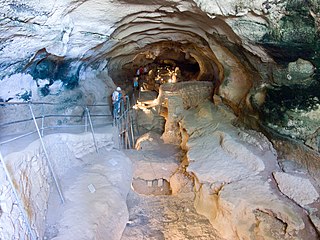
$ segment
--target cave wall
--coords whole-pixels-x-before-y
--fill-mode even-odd
[[[320,9],[318,1],[290,0],[265,1],[237,0],[194,0],[178,1],[170,0],[160,1],[129,0],[107,1],[83,0],[79,1],[65,0],[53,0],[41,1],[19,0],[13,1],[1,0],[0,20],[0,101],[42,101],[59,103],[59,107],[53,109],[53,113],[74,113],[83,114],[83,110],[76,107],[97,103],[109,103],[111,93],[117,85],[130,88],[130,79],[139,65],[151,63],[157,58],[170,58],[170,52],[163,55],[163,50],[177,51],[177,55],[194,59],[199,66],[200,71],[195,80],[213,82],[215,96],[233,109],[237,116],[251,127],[262,128],[272,136],[278,134],[308,145],[301,152],[313,149],[313,164],[305,161],[305,156],[300,156],[300,162],[312,167],[313,176],[318,177],[317,170],[320,146],[319,125],[320,118],[319,49]],[[8,202],[1,206],[1,221],[9,221],[7,231],[1,231],[5,240],[8,235],[25,234],[25,229],[19,222],[18,211],[8,195],[8,187],[6,182],[2,189],[2,196],[8,198]],[[0,106],[0,122],[4,123],[17,117],[16,108],[11,106]],[[35,128],[31,123],[14,128],[2,128],[0,133],[5,134]],[[20,167],[26,174],[33,169],[34,159],[28,157]],[[40,178],[46,179],[38,183],[46,189],[41,198],[47,198],[48,179],[41,173]],[[32,215],[38,227],[40,237],[43,223],[36,215]],[[19,117],[31,117],[28,108],[19,111]],[[283,151],[284,155],[295,158],[290,146],[288,151]],[[27,198],[33,199],[38,189],[31,190]],[[14,213],[12,219],[7,218],[10,208]],[[25,174],[17,176],[18,181],[23,181]],[[67,119],[58,119],[54,124],[67,121]],[[104,114],[108,109],[101,110]]]
[[[0,101],[41,101],[56,102],[62,105],[84,105],[92,103],[107,103],[116,84],[130,90],[130,79],[139,65],[149,64],[158,58],[170,58],[169,50],[176,51],[178,56],[184,56],[196,61],[200,70],[196,80],[212,81],[215,86],[215,92],[245,122],[250,126],[270,128],[279,134],[297,139],[319,152],[319,129],[317,125],[319,118],[319,63],[319,1],[288,0],[284,1],[255,1],[245,0],[213,1],[203,0],[171,1],[109,1],[97,2],[92,0],[82,1],[50,1],[36,3],[26,0],[21,0],[12,2],[3,0],[0,12],[3,19],[0,24],[0,32],[2,40],[0,51]],[[13,118],[11,111],[6,111],[6,118]],[[68,106],[68,112],[77,111]]]
[[[10,173],[17,190],[20,194],[22,203],[27,207],[26,213],[33,229],[37,236],[43,236],[45,228],[45,224],[44,220],[46,216],[48,197],[49,199],[51,177],[41,147],[39,144],[32,144],[25,151],[13,153],[5,157],[5,160]],[[1,173],[0,198],[1,196],[0,235],[1,239],[31,239],[26,224],[24,223],[24,219],[16,202],[15,196],[13,195],[10,183],[6,178],[3,168],[1,167],[0,171]],[[18,166],[20,170],[16,170]]]
[[[205,215],[216,229],[221,239],[306,239],[319,239],[316,227],[318,219],[312,223],[308,220],[315,214],[307,209],[312,208],[312,201],[317,202],[318,196],[316,183],[309,187],[305,186],[302,182],[306,177],[301,170],[288,170],[291,168],[280,170],[277,153],[272,144],[263,134],[248,129],[235,127],[233,123],[237,118],[229,109],[222,105],[215,106],[209,102],[204,102],[197,107],[186,110],[180,115],[180,127],[182,138],[181,146],[186,152],[185,163],[187,172],[194,177],[195,207],[199,213]],[[284,192],[279,183],[277,187],[274,177],[278,174],[288,174],[291,178],[292,187],[288,187],[295,193],[290,196]],[[307,203],[298,202],[293,196],[301,196],[301,199],[306,199],[308,195],[304,190],[309,190],[315,193],[313,200]],[[301,178],[299,183],[293,183],[295,177]],[[279,187],[286,196],[277,193]],[[305,219],[304,215],[307,211],[309,216]],[[288,201],[289,197],[296,202]],[[305,209],[299,209],[298,205]]]

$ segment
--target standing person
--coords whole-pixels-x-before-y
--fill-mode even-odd
[[[133,85],[134,91],[137,91],[139,88],[138,78],[136,75],[133,79]]]
[[[181,71],[179,67],[177,67],[179,66],[175,67],[174,73],[176,77],[174,78],[176,78],[176,82],[179,82],[181,79]]]
[[[139,69],[139,74],[140,76],[144,74],[144,68],[141,66]]]
[[[122,96],[121,88],[119,87],[117,87],[115,91],[112,94],[113,111],[113,115],[114,117],[118,117],[118,116],[120,112],[120,103]]]

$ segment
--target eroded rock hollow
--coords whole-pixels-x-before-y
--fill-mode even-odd
[[[131,0],[97,1],[92,0],[70,1],[61,0],[35,1],[26,0],[8,1],[2,0],[0,28],[0,105],[1,151],[15,182],[27,187],[21,193],[36,237],[43,238],[46,230],[43,219],[48,209],[50,183],[48,169],[29,179],[38,179],[35,189],[27,177],[33,164],[46,165],[42,162],[34,163],[30,154],[15,160],[11,152],[19,151],[7,145],[8,136],[34,130],[34,123],[18,121],[22,119],[31,119],[28,103],[33,103],[33,113],[43,119],[45,111],[59,117],[47,117],[45,123],[60,127],[85,121],[88,128],[88,106],[100,127],[105,121],[99,115],[112,115],[111,95],[118,85],[134,106],[136,139],[140,137],[137,148],[152,156],[155,147],[170,144],[180,148],[183,156],[177,163],[175,157],[165,157],[157,168],[166,168],[165,163],[171,164],[167,171],[159,171],[154,178],[149,173],[133,171],[133,186],[158,179],[159,189],[165,185],[167,194],[179,194],[183,181],[190,181],[187,185],[194,194],[194,209],[208,218],[217,235],[222,239],[317,239],[319,235],[320,135],[320,44],[319,40],[320,6],[319,1],[285,0],[231,0],[225,1],[195,0],[135,1]],[[21,239],[30,237],[26,226],[19,222],[19,210],[15,205],[6,174],[1,170],[0,200],[0,239]],[[117,145],[115,138],[104,141],[102,137],[94,143],[102,148]],[[117,225],[117,231],[110,238],[119,239],[124,226],[122,222]],[[42,204],[29,204],[28,200],[33,201],[39,190]],[[127,185],[116,195],[125,199],[129,189]],[[147,161],[134,159],[136,166],[150,165]],[[35,153],[34,159],[41,158],[42,151],[29,150]],[[68,229],[68,216],[64,216],[62,226]],[[127,184],[132,170],[128,163],[128,175],[124,175]],[[125,221],[128,213],[122,212],[120,221]],[[133,88],[134,79],[138,81],[138,90]],[[117,168],[113,160],[109,158],[111,166]],[[78,166],[87,167],[77,163],[65,167]],[[64,160],[57,158],[56,167]],[[136,159],[142,156],[131,153]],[[64,171],[58,167],[61,177]],[[91,153],[91,146],[87,150],[86,154]],[[56,235],[58,240],[64,237]]]

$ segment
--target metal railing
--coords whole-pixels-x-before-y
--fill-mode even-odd
[[[47,129],[67,128],[74,127],[81,127],[84,131],[88,131],[89,126],[92,134],[94,145],[97,152],[98,152],[98,148],[95,136],[94,125],[92,121],[92,117],[111,117],[111,115],[109,114],[96,115],[90,114],[89,107],[108,106],[110,105],[106,104],[102,104],[82,106],[84,115],[51,114],[44,114],[44,105],[62,105],[57,103],[37,102],[0,102],[0,111],[2,106],[11,105],[28,105],[30,111],[31,117],[23,119],[6,122],[0,124],[0,128],[6,127],[10,127],[16,124],[30,122],[28,121],[33,121],[36,130],[24,133],[19,134],[19,135],[1,142],[0,141],[0,146],[17,140],[24,137],[37,133],[41,143],[47,162],[49,169],[55,185],[60,197],[62,203],[64,203],[64,197],[60,186],[52,165],[49,155],[47,151],[46,146],[43,140],[44,132]],[[22,202],[14,185],[0,150],[0,159],[2,164],[5,171],[6,176],[10,184],[18,205],[25,222],[31,238],[33,240],[37,239],[36,234],[32,231],[30,222],[29,220]],[[84,119],[84,124],[68,125],[60,125],[46,126],[45,119],[59,117],[77,118]],[[36,116],[33,109],[32,105],[42,105],[42,113],[40,116]],[[36,120],[41,119],[41,126],[40,128]],[[107,122],[103,125],[112,124],[112,122]]]
[[[82,126],[87,133],[89,127],[91,128],[89,120],[88,122],[89,115],[91,119],[95,117],[100,117],[111,118],[111,114],[94,114],[90,114],[89,110],[89,107],[101,107],[99,106],[107,107],[111,107],[107,104],[96,104],[94,105],[88,105],[84,106],[80,105],[74,105],[74,107],[82,107],[84,114],[80,115],[68,114],[44,114],[44,110],[39,116],[35,116],[36,121],[37,120],[41,119],[41,127],[39,127],[42,136],[44,136],[44,131],[50,129],[75,128],[79,128],[79,130]],[[59,124],[49,126],[45,124],[46,119],[55,118],[60,118],[58,117],[71,118],[78,118],[85,122],[82,124]],[[1,110],[1,106],[6,105],[42,105],[42,110],[44,105],[52,105],[50,106],[58,105],[62,105],[57,103],[37,102],[0,102],[0,112]],[[10,121],[4,123],[0,123],[0,128],[7,127],[16,124],[21,123],[25,123],[33,120],[32,116],[31,118],[26,118],[18,120]],[[0,145],[28,136],[37,132],[36,130],[32,131],[21,133],[17,136],[10,139],[0,141]],[[103,125],[112,124],[112,120],[105,122]]]
[[[116,126],[118,130],[119,136],[119,143],[121,148],[125,149],[129,149],[134,147],[135,143],[134,131],[133,124],[134,120],[132,108],[130,101],[129,96],[126,96],[120,100],[120,113],[116,113],[114,110],[113,116],[113,120],[114,126]]]

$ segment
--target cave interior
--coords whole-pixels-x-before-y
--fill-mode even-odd
[[[177,231],[176,235],[168,233],[165,223],[145,229],[144,218],[152,222],[147,209],[141,217],[134,208],[144,201],[154,204],[147,196],[162,197],[163,207],[180,201],[191,204],[184,208],[193,213],[194,224],[207,221],[208,232],[195,231],[194,238],[209,239],[211,233],[218,239],[319,239],[320,225],[320,170],[320,4],[316,1],[289,0],[285,1],[212,1],[202,0],[172,1],[117,0],[113,1],[52,1],[35,3],[27,0],[2,1],[0,32],[2,41],[0,45],[0,152],[2,167],[0,171],[0,239],[71,239],[75,236],[79,239],[141,239],[147,237],[158,239],[192,239],[192,233],[173,225],[168,227]],[[118,86],[122,89],[121,115],[115,113],[111,97]],[[167,222],[165,211],[156,213]],[[90,215],[87,220],[79,219],[84,214]],[[183,224],[187,223],[188,215],[183,215]],[[98,177],[103,175],[109,184]],[[138,88],[134,88],[134,81],[138,81]]]

